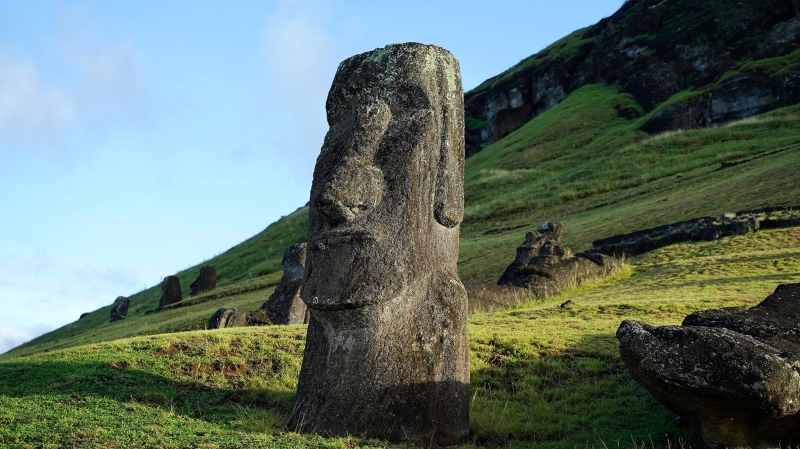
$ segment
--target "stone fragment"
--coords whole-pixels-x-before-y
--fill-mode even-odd
[[[232,327],[247,326],[247,318],[245,313],[235,308],[226,308],[222,307],[215,312],[209,320],[207,327],[209,329],[218,329]]]
[[[115,299],[110,312],[110,323],[124,319],[127,316],[129,304],[129,298],[122,296],[120,296]]]
[[[739,308],[712,309],[688,315],[681,326],[654,327],[632,320],[623,321],[617,332],[622,358],[632,377],[650,391],[657,400],[687,420],[696,424],[697,432],[696,439],[711,448],[759,448],[798,447],[800,443],[800,332],[800,284],[779,285],[775,292],[758,305],[749,309]]]
[[[262,306],[249,317],[250,324],[303,324],[308,322],[309,315],[305,304],[300,296],[305,268],[306,250],[306,242],[293,245],[287,249],[281,263],[283,275],[274,292]]]
[[[206,265],[202,267],[197,278],[190,286],[190,296],[196,296],[206,292],[213,291],[216,287],[217,277],[216,270],[211,266]]]
[[[459,227],[463,214],[464,107],[458,61],[448,52],[438,47],[411,43],[389,46],[349,58],[339,65],[326,105],[329,128],[315,168],[310,199],[307,262],[301,295],[311,313],[295,405],[287,425],[293,430],[339,436],[356,435],[435,446],[465,443],[469,433],[469,361],[466,321],[467,308],[466,293],[456,271]]]
[[[159,309],[160,309],[168,305],[176,303],[182,300],[182,296],[180,282],[177,276],[171,275],[164,278],[162,282],[162,295],[159,302]]]
[[[517,248],[516,259],[507,267],[497,284],[527,288],[536,298],[552,296],[566,289],[577,286],[589,281],[615,274],[621,269],[621,264],[616,258],[598,253],[580,253],[573,256],[571,249],[561,245],[560,241],[564,227],[559,221],[544,222],[535,232],[528,232],[522,245]]]

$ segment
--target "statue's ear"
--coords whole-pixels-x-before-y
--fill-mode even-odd
[[[461,112],[443,105],[442,116],[442,128],[440,148],[440,155],[437,172],[434,202],[434,216],[437,222],[446,227],[452,228],[458,225],[463,219],[464,207],[463,181],[464,161],[464,127]]]

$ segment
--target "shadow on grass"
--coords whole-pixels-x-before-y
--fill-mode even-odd
[[[10,397],[29,397],[41,395],[51,395],[63,398],[62,403],[79,403],[85,398],[95,396],[123,402],[130,402],[156,406],[171,412],[217,424],[230,424],[238,415],[242,407],[271,410],[283,416],[287,416],[293,404],[295,393],[253,388],[221,388],[211,387],[199,381],[167,377],[129,366],[127,362],[101,363],[69,363],[57,361],[33,362],[20,361],[0,363],[0,395]],[[230,372],[230,367],[220,366],[216,368],[212,366],[197,371],[216,369],[223,375]]]
[[[480,350],[478,356],[487,365],[472,372],[472,413],[473,441],[480,447],[581,447],[587,448],[620,447],[680,447],[680,442],[689,440],[687,431],[676,424],[675,415],[664,408],[642,387],[633,381],[618,354],[618,342],[613,334],[588,334],[563,351],[553,351],[543,348],[536,353],[520,351],[519,342],[506,343],[492,340]]]

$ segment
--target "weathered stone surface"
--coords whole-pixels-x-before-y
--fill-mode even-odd
[[[216,287],[217,277],[216,270],[211,266],[206,265],[202,267],[197,279],[190,285],[190,296],[196,296],[206,292],[213,291]]]
[[[690,241],[711,241],[723,237],[734,235],[742,235],[762,229],[769,229],[800,226],[800,206],[775,206],[767,208],[697,218],[642,230],[627,234],[622,234],[594,241],[593,248],[588,252],[619,256],[632,257],[667,245]],[[736,165],[730,162],[727,166]]]
[[[115,299],[110,312],[110,321],[108,321],[112,323],[123,319],[127,316],[129,304],[129,298],[122,296],[120,296]]]
[[[207,327],[209,329],[218,329],[232,327],[247,326],[247,317],[245,313],[235,308],[226,308],[222,307],[215,312],[209,320]]]
[[[180,282],[177,276],[171,275],[164,278],[162,282],[162,295],[159,302],[159,309],[171,304],[177,303],[182,300],[182,296]]]
[[[750,309],[736,308],[706,310],[689,315],[680,326],[655,327],[635,321],[624,321],[617,331],[622,359],[634,379],[650,391],[657,400],[686,419],[700,424],[698,437],[707,446],[713,448],[755,448],[800,447],[800,327],[797,318],[800,314],[800,283],[780,286],[760,304]]]
[[[559,243],[563,230],[563,224],[555,221],[543,223],[535,232],[528,232],[522,245],[517,248],[516,259],[507,267],[497,284],[527,288],[536,298],[552,296],[568,288],[614,274],[622,267],[619,261],[612,257],[597,253],[580,253],[573,256],[572,251]]]
[[[250,324],[303,324],[308,322],[309,315],[307,308],[300,295],[305,267],[307,244],[303,242],[291,246],[286,252],[281,263],[283,275],[273,293],[261,307],[249,317]]]
[[[412,43],[389,46],[349,58],[339,65],[326,105],[330,128],[317,161],[312,184],[308,233],[309,243],[302,297],[311,311],[304,358],[298,385],[297,400],[288,424],[291,429],[334,435],[361,435],[424,445],[446,445],[466,442],[469,431],[469,360],[466,330],[466,293],[456,271],[459,227],[463,214],[463,98],[458,61],[448,52],[438,47]]]

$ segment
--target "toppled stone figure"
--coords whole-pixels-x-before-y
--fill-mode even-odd
[[[774,292],[758,305],[748,309],[738,307],[706,310],[690,314],[680,326],[655,327],[632,320],[623,321],[617,332],[622,358],[632,377],[650,391],[659,402],[697,426],[696,440],[711,448],[800,448],[800,321],[800,284],[779,285]]]
[[[162,282],[162,295],[159,302],[159,309],[163,308],[167,306],[182,301],[182,296],[180,282],[178,276],[171,275],[164,278]]]
[[[469,359],[466,329],[466,293],[456,271],[459,229],[463,214],[463,98],[458,61],[448,52],[438,47],[412,43],[389,46],[349,58],[339,65],[326,105],[329,128],[315,168],[310,198],[306,269],[301,295],[311,313],[295,405],[287,425],[294,430],[332,435],[356,435],[435,446],[465,443],[469,433]]]
[[[306,252],[306,242],[291,245],[287,250],[282,260],[281,264],[283,275],[273,293],[263,305],[249,317],[250,324],[303,324],[308,322],[309,315],[305,304],[300,296],[305,268]]]
[[[128,312],[129,302],[129,298],[122,296],[120,296],[115,299],[110,312],[110,318],[109,322],[112,323],[126,318]]]
[[[213,291],[216,287],[217,277],[216,270],[211,266],[206,265],[202,267],[197,278],[190,286],[190,296],[196,296],[206,292]]]
[[[232,327],[247,326],[247,318],[245,313],[235,308],[228,308],[222,307],[215,312],[209,320],[207,327],[207,329],[218,329]]]
[[[522,245],[518,247],[515,260],[508,266],[499,280],[497,284],[527,288],[537,298],[555,295],[566,289],[583,284],[586,282],[615,274],[621,269],[621,264],[616,258],[597,253],[580,253],[573,255],[571,249],[561,245],[560,241],[564,228],[563,224],[556,221],[542,223],[535,232],[528,232]]]

